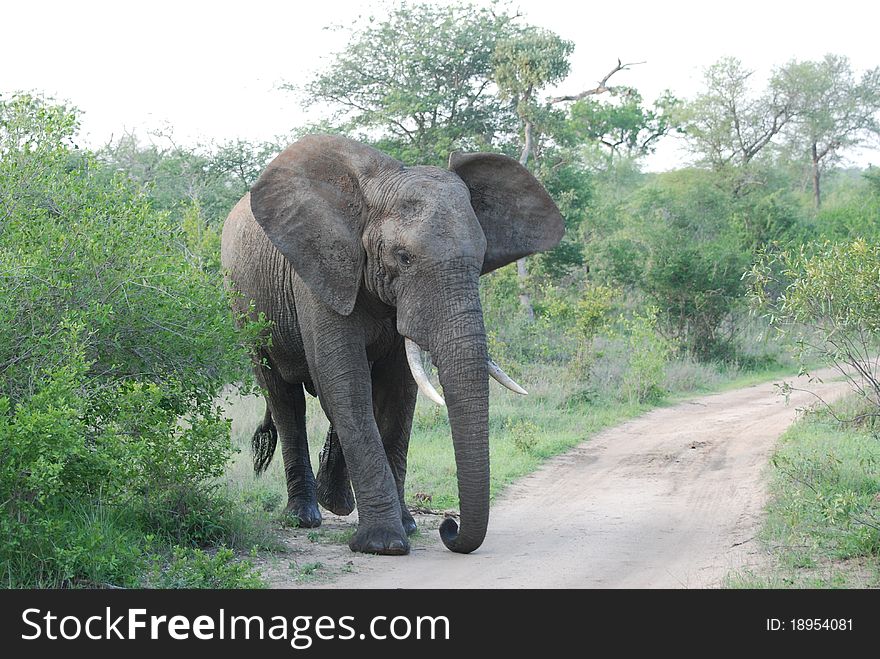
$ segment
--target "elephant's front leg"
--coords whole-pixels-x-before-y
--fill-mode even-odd
[[[359,526],[349,545],[353,551],[382,554],[406,554],[409,550],[409,543],[403,527],[398,490],[373,413],[371,373],[361,333],[340,331],[347,319],[337,319],[336,325],[324,326],[320,341],[309,340],[310,367],[319,396],[339,439],[352,483],[358,508]]]
[[[417,395],[417,386],[410,373],[405,354],[403,337],[401,336],[388,356],[374,363],[372,370],[373,404],[375,417],[395,483],[400,504],[404,529],[409,536],[416,532],[416,524],[406,505],[404,492],[407,467],[407,454]]]

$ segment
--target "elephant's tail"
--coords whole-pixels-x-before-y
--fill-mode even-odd
[[[256,429],[252,437],[253,462],[255,474],[259,476],[266,470],[271,462],[276,448],[278,436],[277,429],[273,420],[268,404],[267,403],[264,419]]]

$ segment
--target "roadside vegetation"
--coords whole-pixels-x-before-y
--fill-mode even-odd
[[[758,567],[730,577],[729,585],[742,588],[877,588],[880,584],[880,446],[876,430],[862,424],[841,423],[836,417],[858,415],[864,409],[850,398],[828,410],[812,412],[785,433],[771,463],[771,500],[760,539],[768,554]]]
[[[732,585],[750,587],[877,587],[880,583],[880,389],[877,332],[880,327],[880,250],[875,244],[860,239],[840,244],[825,242],[794,251],[782,251],[757,263],[750,274],[756,307],[771,312],[771,326],[794,339],[802,355],[810,354],[823,365],[834,368],[852,392],[844,400],[830,404],[819,397],[801,420],[784,435],[771,463],[772,495],[762,539],[769,553],[769,563],[749,574],[732,577]],[[791,384],[782,384],[783,395],[793,390]],[[781,293],[767,295],[774,287]]]
[[[877,481],[874,424],[880,404],[877,361],[880,212],[880,172],[847,167],[844,155],[880,135],[880,69],[854,72],[844,56],[777,64],[762,89],[741,62],[729,57],[706,67],[703,89],[695,98],[646,98],[624,82],[632,63],[596,62],[600,86],[585,85],[570,96],[552,97],[548,90],[557,83],[578,87],[568,76],[572,44],[497,5],[491,10],[473,6],[397,3],[384,16],[352,25],[348,45],[305,85],[286,85],[287,92],[328,111],[319,124],[298,127],[270,142],[178,145],[170,134],[126,135],[98,149],[84,148],[77,133],[80,110],[36,93],[0,94],[0,585],[11,587],[235,587],[260,585],[247,554],[276,550],[285,494],[280,457],[261,480],[251,474],[248,440],[264,411],[250,377],[248,355],[266,322],[235,330],[219,268],[219,236],[224,218],[274,155],[298,136],[316,130],[348,134],[407,162],[444,166],[451,150],[489,150],[520,160],[545,184],[566,218],[566,235],[558,249],[486,275],[481,295],[491,353],[531,394],[526,399],[492,388],[491,418],[492,493],[598,430],[685,395],[766,379],[816,364],[838,365],[854,388],[853,418],[835,420],[828,409],[794,428],[780,450],[770,544],[820,543],[812,559],[856,557],[877,569],[876,506]],[[447,510],[457,508],[454,462],[445,411],[419,400],[411,444],[407,499],[413,507]],[[644,159],[667,139],[685,140],[691,160],[672,172],[646,173]],[[309,428],[314,453],[320,450],[327,422],[311,398]],[[840,502],[829,518],[825,504],[791,499],[811,491],[802,480]],[[301,567],[305,579],[320,569]]]

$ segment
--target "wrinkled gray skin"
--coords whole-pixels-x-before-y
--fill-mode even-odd
[[[253,314],[262,312],[273,322],[270,344],[257,356],[256,375],[266,394],[267,414],[254,436],[255,448],[264,454],[254,464],[264,468],[280,436],[289,495],[288,510],[305,526],[318,526],[322,519],[316,503],[342,515],[354,509],[349,477],[359,509],[359,527],[349,546],[355,552],[406,554],[415,525],[403,502],[407,452],[417,391],[404,354],[404,336],[431,353],[443,387],[454,445],[461,507],[460,527],[447,518],[439,531],[447,548],[467,554],[481,545],[487,529],[489,506],[488,386],[486,338],[478,290],[479,276],[518,258],[557,245],[563,233],[563,220],[544,188],[513,159],[493,154],[453,154],[449,170],[423,166],[409,167],[369,147],[339,136],[311,135],[290,146],[275,159],[227,218],[222,235],[222,262],[231,285],[241,293],[235,304],[240,313],[253,301]],[[306,438],[304,389],[317,396],[331,423],[316,482],[310,463]]]

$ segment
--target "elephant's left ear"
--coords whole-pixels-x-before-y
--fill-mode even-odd
[[[469,188],[472,206],[485,234],[487,246],[482,273],[487,273],[525,256],[554,248],[560,241],[564,233],[564,220],[556,205],[540,182],[517,161],[501,154],[483,153],[452,153],[449,159],[449,169],[460,177]]]

